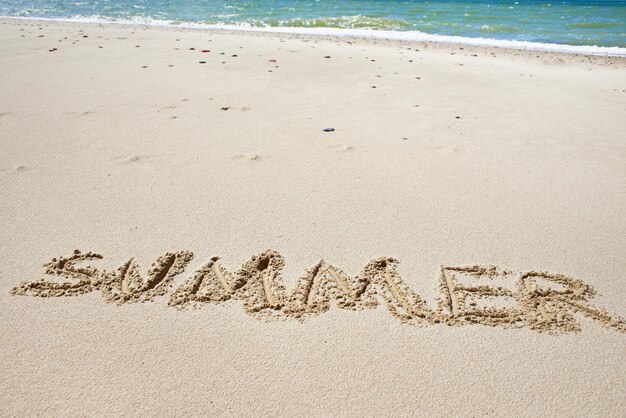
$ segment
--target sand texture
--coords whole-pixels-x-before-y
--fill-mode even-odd
[[[300,416],[624,416],[626,398],[626,59],[436,44],[276,34],[0,19],[0,336],[0,416],[171,415]]]

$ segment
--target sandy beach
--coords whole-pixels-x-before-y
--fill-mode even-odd
[[[0,416],[132,416],[155,415],[314,416],[624,416],[626,402],[626,58],[401,41],[123,25],[0,19],[0,336]]]

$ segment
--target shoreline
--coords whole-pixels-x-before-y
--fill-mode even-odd
[[[325,28],[275,27],[255,27],[243,25],[213,24],[207,24],[190,22],[178,23],[155,20],[113,20],[106,18],[56,18],[0,16],[0,20],[13,20],[70,23],[104,25],[117,25],[121,26],[210,31],[226,31],[244,33],[262,33],[284,35],[296,35],[316,37],[326,37],[386,41],[399,41],[424,44],[422,43],[445,45],[452,47],[462,46],[488,48],[543,53],[555,53],[571,55],[577,55],[626,58],[626,47],[588,45],[577,45],[508,40],[501,40],[489,38],[442,35],[430,34],[417,31],[394,31],[367,29]]]

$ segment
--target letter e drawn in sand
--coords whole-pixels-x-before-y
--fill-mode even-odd
[[[518,327],[524,327],[524,312],[519,308],[516,297],[514,277],[511,272],[500,270],[493,266],[480,266],[476,265],[464,267],[442,267],[440,278],[441,297],[437,300],[437,314],[435,318],[452,324],[466,322],[495,326]]]

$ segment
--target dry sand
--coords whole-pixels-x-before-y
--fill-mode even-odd
[[[621,416],[626,409],[626,257],[626,59],[431,44],[79,23],[0,20],[0,336],[0,415],[82,415],[412,415]]]

